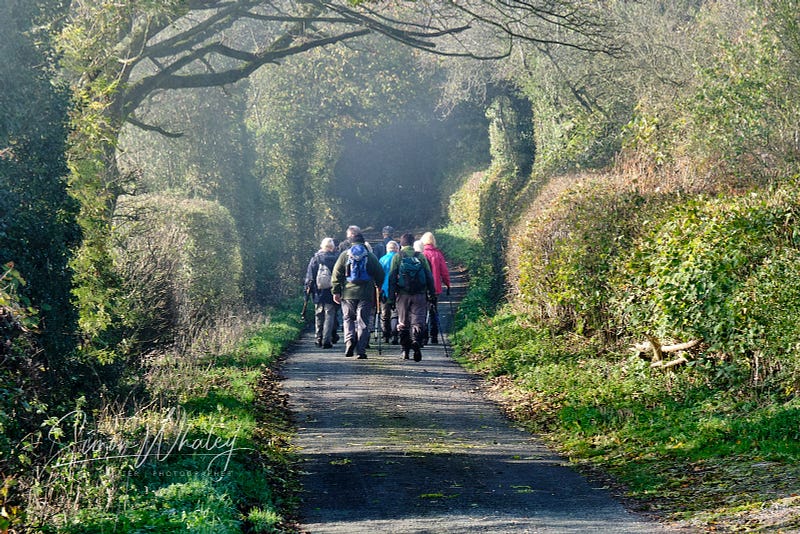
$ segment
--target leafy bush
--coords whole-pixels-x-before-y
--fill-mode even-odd
[[[480,195],[481,185],[485,176],[485,172],[476,172],[468,177],[457,191],[453,193],[450,197],[448,209],[448,218],[451,225],[456,226],[465,226],[473,231],[473,235],[477,235],[480,212]]]
[[[609,278],[616,262],[626,254],[634,239],[640,233],[645,219],[663,200],[646,196],[629,187],[620,188],[602,175],[577,181],[572,185],[554,185],[555,192],[550,203],[536,206],[512,234],[510,247],[515,273],[512,278],[516,283],[517,302],[539,319],[550,322],[553,327],[583,334],[601,333],[605,338],[615,336],[618,327],[608,307],[611,291]]]
[[[792,248],[777,251],[763,262],[741,286],[732,299],[732,307],[736,312],[735,321],[736,327],[731,336],[729,346],[738,354],[750,355],[751,373],[754,385],[767,386],[773,391],[778,390],[788,397],[794,397],[800,389],[800,360],[796,356],[800,347],[800,251]]]
[[[800,242],[800,226],[798,222],[798,190],[796,181],[784,186],[744,196],[708,200],[700,199],[678,206],[642,240],[618,272],[615,284],[617,310],[627,321],[632,332],[653,335],[660,338],[684,340],[700,338],[714,350],[721,351],[747,365],[766,350],[772,359],[787,356],[795,350],[794,327],[778,333],[779,325],[772,323],[770,317],[775,316],[785,323],[792,321],[796,308],[792,290],[777,290],[775,284],[781,281],[794,282],[795,271],[789,265]]]
[[[116,211],[117,269],[130,296],[126,324],[141,341],[147,340],[149,344],[169,342],[179,339],[192,340],[202,328],[242,305],[240,286],[242,263],[234,221],[226,209],[214,202],[159,195],[145,195],[137,197],[122,197]]]
[[[38,314],[24,295],[20,295],[19,290],[26,283],[10,263],[0,267],[0,360],[2,364],[0,371],[0,471],[2,478],[0,489],[0,505],[4,513],[0,517],[0,531],[16,526],[23,517],[19,477],[23,478],[30,469],[32,458],[30,447],[42,418],[41,414],[47,407],[43,401],[41,361],[37,357],[41,350],[33,334],[40,327]]]

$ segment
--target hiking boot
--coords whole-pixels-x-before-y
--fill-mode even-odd
[[[354,354],[355,349],[355,345],[351,342],[347,342],[349,343],[346,343],[346,349],[345,356],[348,357],[352,357]]]
[[[415,346],[414,351],[413,358],[415,362],[419,362],[422,358],[421,349]]]
[[[436,336],[432,336],[431,341],[432,344],[438,344],[438,338]]]
[[[322,340],[321,338],[316,338],[315,342],[316,346],[321,347],[323,345]]]
[[[324,343],[322,347],[324,349],[330,349],[334,346],[330,343]]]
[[[367,355],[365,354],[359,354],[357,357],[357,359],[367,359]]]
[[[403,359],[409,359],[409,349],[403,349],[402,353],[403,357]]]
[[[340,339],[340,337],[338,334],[334,333],[331,338],[331,340],[333,344],[337,343]]]

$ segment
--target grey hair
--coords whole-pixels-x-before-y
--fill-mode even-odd
[[[334,241],[331,237],[327,237],[323,239],[322,240],[320,244],[320,250],[331,251],[335,249]]]
[[[387,252],[391,251],[395,251],[395,252],[399,251],[400,247],[397,241],[391,240],[387,243],[386,248]]]

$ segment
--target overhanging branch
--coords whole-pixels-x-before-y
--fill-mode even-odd
[[[127,122],[143,130],[157,133],[168,138],[174,139],[183,137],[184,133],[180,132],[171,132],[160,127],[159,126],[147,124],[137,119],[133,114],[129,114],[126,118],[126,122]]]
[[[160,72],[145,78],[132,85],[127,95],[124,110],[134,110],[154,89],[186,89],[216,86],[234,83],[245,78],[264,65],[276,62],[287,57],[320,47],[366,35],[372,32],[368,29],[360,29],[325,38],[321,38],[276,50],[271,49],[257,54],[236,51],[218,43],[211,44],[181,58]],[[175,72],[212,52],[218,52],[229,57],[238,56],[244,62],[237,67],[220,71],[181,75]]]

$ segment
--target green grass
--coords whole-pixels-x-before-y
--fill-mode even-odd
[[[651,370],[648,362],[628,353],[602,351],[589,340],[571,335],[556,335],[526,323],[523,319],[503,311],[467,325],[455,337],[461,362],[490,378],[502,377],[508,396],[505,402],[508,413],[533,431],[544,432],[556,447],[579,466],[608,473],[624,485],[628,494],[646,506],[674,520],[722,523],[739,521],[742,514],[794,496],[800,489],[800,400],[781,391],[754,390],[746,383],[695,365],[664,372]]]
[[[175,380],[180,390],[170,394],[160,389],[161,398],[175,399],[175,405],[141,409],[132,417],[117,421],[112,429],[105,428],[96,435],[124,434],[130,444],[138,446],[138,456],[125,459],[90,462],[80,468],[66,468],[54,478],[66,487],[82,484],[84,496],[95,495],[75,511],[52,518],[36,527],[43,532],[76,533],[190,532],[198,533],[280,532],[286,529],[286,514],[293,506],[291,495],[291,456],[285,445],[292,426],[280,413],[263,382],[269,366],[301,332],[294,302],[285,309],[272,312],[268,323],[254,331],[228,354],[214,355],[197,367],[181,367],[182,372],[191,374],[192,387],[185,387],[185,381]],[[110,492],[105,506],[99,506],[102,491]]]

